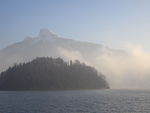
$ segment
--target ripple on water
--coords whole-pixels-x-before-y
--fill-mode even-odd
[[[95,90],[83,91],[79,90],[81,91],[47,91],[43,92],[37,91],[30,91],[24,92],[26,91],[20,92],[0,92],[0,113],[149,113],[150,109],[150,91],[139,91],[119,90]]]

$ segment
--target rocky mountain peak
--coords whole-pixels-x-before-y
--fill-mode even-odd
[[[47,29],[40,29],[40,33],[39,33],[38,37],[43,38],[52,38],[57,37],[57,35]]]

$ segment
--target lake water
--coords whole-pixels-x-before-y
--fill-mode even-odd
[[[87,90],[85,91],[22,91],[16,92],[10,91],[1,91],[0,94],[0,113],[150,113],[150,91],[143,91],[133,90],[135,91],[125,90]]]

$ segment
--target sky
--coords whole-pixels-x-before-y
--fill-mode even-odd
[[[41,28],[46,28],[54,32],[60,36],[77,40],[99,43],[113,48],[122,49],[126,46],[132,44],[145,46],[143,47],[150,52],[150,44],[149,46],[150,38],[150,0],[0,0],[0,48],[6,47],[8,45],[22,40],[28,36],[36,36]]]

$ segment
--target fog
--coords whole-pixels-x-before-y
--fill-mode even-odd
[[[116,89],[150,89],[150,57],[150,53],[144,49],[144,47],[140,45],[136,45],[132,44],[128,45],[124,50],[117,50],[109,48],[99,44],[95,44],[86,42],[82,42],[63,38],[61,38],[56,35],[55,35],[47,30],[41,30],[38,36],[33,38],[28,38],[23,41],[10,45],[5,48],[0,50],[0,72],[6,70],[9,66],[13,66],[15,62],[16,63],[27,62],[38,57],[60,57],[67,61],[72,60],[76,60],[76,59],[91,66],[94,66],[97,70],[105,75],[107,80],[109,83],[111,88]]]
[[[144,50],[143,46],[131,45],[126,47],[128,51],[124,54],[108,54],[107,50],[102,54],[100,53],[92,59],[86,60],[86,57],[84,57],[81,55],[83,54],[78,51],[71,51],[63,48],[59,48],[60,53],[67,59],[71,59],[73,60],[78,59],[81,61],[86,63],[86,64],[94,66],[97,69],[105,75],[111,87],[111,88],[118,89],[149,89],[150,83],[150,53]]]

